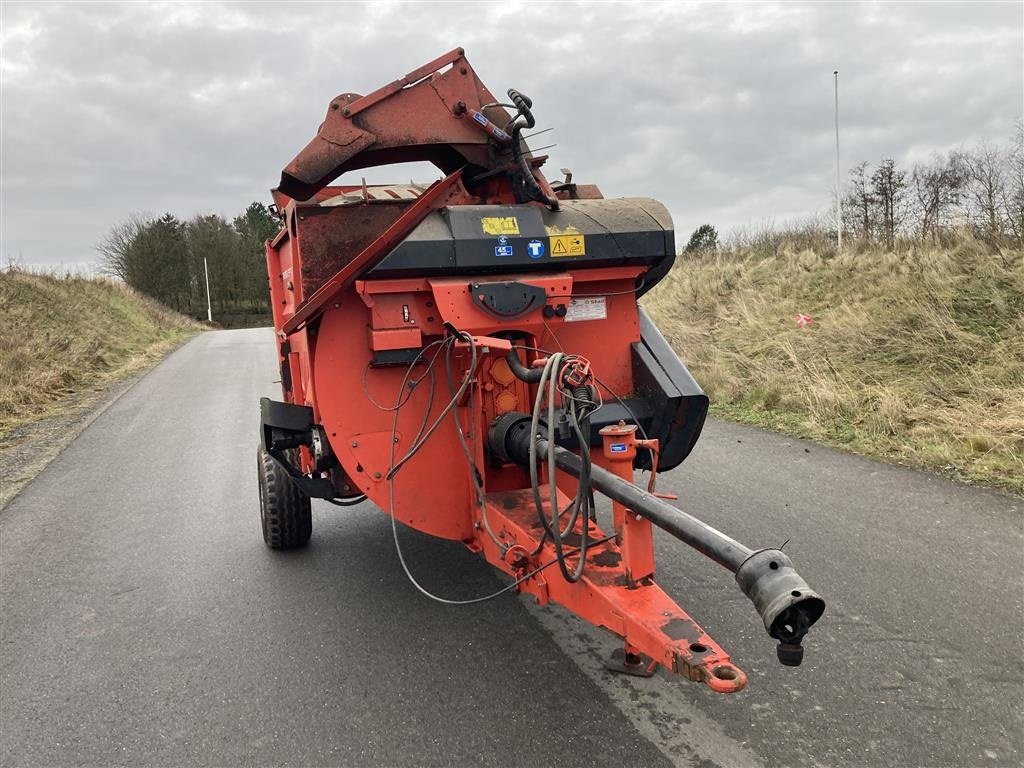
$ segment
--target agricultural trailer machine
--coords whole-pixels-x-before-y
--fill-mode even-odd
[[[781,549],[747,547],[673,505],[656,488],[656,476],[684,462],[700,435],[709,400],[636,300],[667,274],[675,257],[673,224],[665,207],[650,198],[605,199],[595,185],[548,180],[540,170],[547,157],[531,153],[522,134],[535,126],[532,99],[512,89],[501,102],[482,83],[458,48],[370,94],[343,93],[332,100],[316,135],[285,168],[273,197],[284,227],[265,248],[284,399],[261,401],[261,443],[258,460],[263,536],[271,548],[303,547],[311,536],[311,497],[345,507],[369,500],[390,516],[400,563],[414,585],[425,593],[403,560],[395,521],[434,536],[461,542],[512,580],[504,589],[530,593],[540,605],[552,601],[623,639],[610,664],[622,672],[649,675],[660,665],[721,693],[743,690],[747,677],[716,642],[658,586],[655,576],[652,529],[658,527],[731,571],[759,614],[783,664],[800,664],[803,636],[824,612],[824,602],[802,579]],[[342,174],[363,168],[427,160],[444,176],[433,184],[329,185]],[[610,525],[599,527],[595,495],[611,499]],[[637,469],[649,473],[642,487],[633,483]]]

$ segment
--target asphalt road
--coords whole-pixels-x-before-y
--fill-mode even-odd
[[[255,473],[257,398],[277,391],[270,332],[258,330],[207,333],[180,349],[111,406],[0,514],[0,764],[5,765],[139,765],[778,766],[1014,766],[1024,758],[1024,502],[750,429],[710,422],[692,459],[658,484],[681,495],[680,505],[749,545],[781,545],[829,604],[799,669],[781,668],[756,615],[725,572],[664,534],[658,540],[658,579],[750,675],[749,690],[730,697],[667,675],[646,680],[610,675],[600,665],[615,641],[553,608],[540,609],[513,595],[472,607],[445,607],[418,596],[399,569],[385,516],[369,505],[346,510],[316,502],[311,547],[296,553],[269,552],[260,538]],[[403,531],[411,566],[431,587],[448,595],[473,596],[500,584],[488,567],[455,545]]]

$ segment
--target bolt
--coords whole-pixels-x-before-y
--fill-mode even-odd
[[[351,447],[355,448],[358,447],[358,442],[354,441],[353,441],[350,443]]]
[[[468,71],[469,70],[465,67],[461,67],[460,69],[460,73],[463,75],[466,75]]]
[[[374,475],[373,475],[375,479],[381,479],[382,475],[380,472],[374,472]]]
[[[348,116],[350,115],[350,111],[349,107],[345,107],[342,111],[343,115]]]

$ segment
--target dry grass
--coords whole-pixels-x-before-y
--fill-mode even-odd
[[[159,357],[184,338],[200,329],[198,324],[117,283],[104,279],[38,274],[12,269],[0,273],[0,428],[0,439],[20,424],[47,416],[68,396],[103,385],[133,373]]]
[[[1024,494],[1024,252],[991,249],[967,237],[949,248],[914,246],[899,255],[866,248],[823,258],[815,251],[786,247],[762,256],[754,248],[700,257],[681,257],[669,275],[643,302],[712,399],[712,413],[837,445],[859,453],[952,473],[960,478]],[[794,323],[797,312],[812,316],[814,324],[803,330]]]

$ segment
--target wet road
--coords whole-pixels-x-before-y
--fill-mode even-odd
[[[755,613],[724,571],[663,534],[658,539],[658,580],[733,656],[750,678],[749,690],[729,698],[675,678],[636,679],[610,675],[600,665],[615,641],[555,608],[540,609],[513,595],[472,607],[447,607],[422,598],[408,585],[395,558],[386,517],[368,504],[345,510],[314,502],[314,539],[305,551],[278,554],[265,549],[259,531],[254,455],[258,397],[278,392],[269,330],[209,332],[180,349],[113,404],[0,514],[0,761],[4,765],[354,765],[1011,766],[1024,760],[1024,501],[818,448],[787,437],[711,422],[690,461],[658,482],[660,490],[678,492],[682,506],[749,545],[781,545],[830,605],[798,670],[780,667]],[[500,585],[487,566],[456,545],[402,531],[411,568],[431,587],[449,596],[476,596]]]

